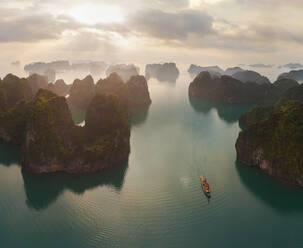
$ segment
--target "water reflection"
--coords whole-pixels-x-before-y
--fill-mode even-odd
[[[65,189],[71,190],[73,192],[77,194],[82,194],[86,191],[99,187],[104,186],[108,186],[112,188],[117,192],[120,192],[123,186],[126,173],[128,166],[128,162],[123,165],[109,170],[104,172],[93,174],[70,175],[63,173],[49,174],[39,175],[30,173],[22,170],[22,174],[24,182],[24,187],[26,195],[26,202],[27,206],[36,210],[42,210],[48,207],[51,203],[55,202],[58,197],[62,194]]]
[[[233,123],[237,122],[240,116],[249,110],[252,106],[253,105],[247,104],[219,104],[210,102],[210,101],[194,97],[189,96],[189,100],[190,104],[192,107],[196,112],[200,112],[205,114],[209,112],[214,108],[217,112],[220,119],[221,119],[227,123]]]
[[[236,162],[235,165],[237,172],[242,183],[255,197],[277,211],[289,214],[295,211],[299,212],[303,211],[303,193],[302,189],[284,185],[272,178],[266,174],[261,170],[256,168],[252,168],[242,164],[240,162]]]
[[[14,145],[12,145],[0,140],[0,164],[7,166],[11,165],[12,164],[17,164],[17,165],[21,164],[21,157],[20,146]]]

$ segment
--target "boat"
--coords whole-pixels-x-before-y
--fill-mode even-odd
[[[211,195],[209,184],[207,183],[206,178],[205,178],[202,176],[200,176],[202,187],[204,192],[207,197],[210,197]]]

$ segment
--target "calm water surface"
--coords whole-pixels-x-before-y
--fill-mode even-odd
[[[37,176],[23,172],[20,166],[20,150],[16,147],[0,143],[0,247],[136,247],[303,247],[303,190],[281,185],[258,170],[236,163],[236,155],[234,145],[239,131],[238,118],[249,106],[225,106],[188,98],[187,90],[190,79],[184,75],[175,84],[150,81],[149,86],[153,102],[150,108],[139,110],[132,120],[131,143],[131,153],[128,162],[120,167],[102,174],[71,176],[64,174]],[[201,191],[199,175],[206,175],[213,193],[209,201]],[[77,123],[81,123],[81,117],[75,116]]]

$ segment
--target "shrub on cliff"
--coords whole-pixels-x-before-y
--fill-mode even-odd
[[[275,106],[270,109],[265,110],[266,113],[262,119],[260,116],[255,117],[256,111],[262,111],[256,109],[247,114],[247,118],[253,120],[248,122],[249,126],[240,133],[236,145],[238,160],[248,165],[258,166],[265,170],[270,174],[289,183],[303,186],[303,103],[298,101],[288,101],[286,102]]]
[[[12,74],[8,74],[3,80],[0,86],[3,91],[4,93],[5,91],[6,103],[8,108],[13,107],[19,102],[22,101],[26,101],[31,99],[33,95],[32,90],[27,80],[23,78],[19,78],[16,76]]]

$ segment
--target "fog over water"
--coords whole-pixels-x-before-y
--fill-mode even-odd
[[[284,68],[278,68],[278,66],[273,66],[270,68],[255,68],[249,65],[239,64],[222,65],[218,64],[198,64],[196,65],[205,66],[210,66],[217,65],[223,69],[238,66],[244,69],[248,70],[252,70],[258,72],[263,75],[269,78],[271,82],[274,82],[281,73],[290,71],[292,69]],[[20,77],[27,77],[28,73],[24,70],[22,62],[19,66],[8,64],[1,67],[0,72],[0,78],[5,77],[8,73],[12,73]],[[72,84],[75,78],[83,78],[91,73],[88,71],[70,71],[62,73],[56,73],[56,79],[62,79],[68,84]],[[191,64],[181,63],[177,65],[178,69],[182,72],[186,73],[190,65]],[[125,64],[134,64],[140,68],[140,74],[144,75],[145,71],[145,64],[141,64],[130,61]],[[105,72],[98,75],[92,75],[95,81],[100,80],[98,79],[106,77]],[[147,63],[158,63],[158,61],[151,61]],[[169,62],[171,61],[160,61],[160,62],[164,63],[165,62]]]

